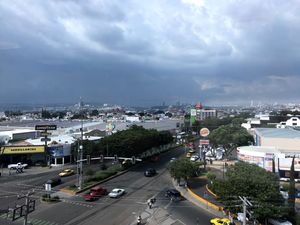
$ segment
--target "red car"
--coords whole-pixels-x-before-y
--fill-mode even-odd
[[[92,188],[91,188],[89,193],[88,193],[83,196],[86,201],[91,201],[96,200],[102,196],[107,194],[108,193],[106,189],[101,187],[102,186],[96,186]]]

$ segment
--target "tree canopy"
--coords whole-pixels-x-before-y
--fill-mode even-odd
[[[210,144],[214,147],[218,147],[220,146],[224,148],[225,152],[225,156],[229,156],[234,149],[239,146],[248,145],[254,142],[253,136],[248,133],[246,129],[238,125],[234,124],[229,124],[231,125],[224,125],[212,131],[209,136]]]
[[[140,126],[134,125],[129,128],[129,129],[118,132],[109,136],[107,136],[102,139],[97,143],[89,141],[83,141],[84,154],[94,156],[99,156],[101,153],[105,156],[111,156],[116,155],[124,157],[138,156],[144,152],[154,147],[158,147],[172,142],[173,138],[169,131],[159,131],[152,129],[146,129]]]
[[[200,167],[201,163],[195,163],[186,158],[181,158],[176,160],[175,160],[169,164],[169,169],[171,177],[172,177],[179,182],[182,179],[186,181],[187,181],[188,178],[195,176],[198,170],[199,170],[199,165]]]
[[[226,208],[235,213],[242,212],[242,206],[239,202],[239,196],[247,197],[253,205],[249,210],[253,212],[252,217],[258,220],[262,221],[266,218],[271,217],[280,217],[286,215],[287,210],[284,206],[284,200],[279,191],[279,181],[276,175],[263,169],[256,165],[250,164],[243,162],[239,162],[234,165],[228,167],[225,179],[218,179],[213,182],[212,187],[214,191],[220,198],[220,199],[224,204]]]

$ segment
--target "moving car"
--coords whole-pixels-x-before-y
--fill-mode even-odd
[[[210,220],[211,225],[234,225],[234,223],[233,223],[227,218],[215,218]]]
[[[170,198],[172,200],[181,200],[182,198],[180,192],[175,189],[168,189],[165,194],[165,197]]]
[[[151,177],[155,175],[156,175],[156,170],[153,168],[148,168],[144,173],[145,176],[147,177]]]
[[[116,188],[114,189],[108,194],[109,196],[109,197],[113,198],[117,198],[123,195],[124,193],[125,195],[125,190],[124,189]]]
[[[45,184],[50,184],[52,188],[53,187],[57,185],[61,184],[61,178],[59,177],[55,177],[53,178],[52,178],[48,180],[47,180]]]
[[[99,186],[96,186],[90,189],[90,192],[84,195],[83,194],[83,198],[87,201],[92,201],[97,199],[101,197],[102,196],[107,194],[107,190],[104,188],[98,185]]]
[[[70,169],[65,169],[59,173],[59,176],[62,177],[69,176],[74,174],[74,170]]]

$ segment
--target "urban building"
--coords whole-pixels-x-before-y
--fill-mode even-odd
[[[279,128],[294,127],[294,128],[299,127],[300,127],[300,119],[297,117],[292,117],[286,121],[283,121],[279,123],[276,127]]]
[[[274,166],[275,172],[279,174],[281,180],[288,180],[290,176],[290,170],[292,162],[292,157],[295,156],[295,162],[294,164],[296,181],[300,181],[300,150],[298,153],[294,152],[294,153],[285,150],[270,146],[269,147],[265,146],[243,146],[237,148],[237,156],[238,160],[246,162],[257,165],[269,171],[273,171],[273,160],[274,162]]]

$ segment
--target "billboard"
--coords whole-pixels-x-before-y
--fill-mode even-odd
[[[51,156],[56,157],[63,157],[64,155],[64,150],[63,145],[57,145],[53,146],[49,146],[47,147],[47,151]]]
[[[7,146],[1,147],[1,154],[23,154],[44,153],[45,151],[45,146],[43,145],[41,146]]]

